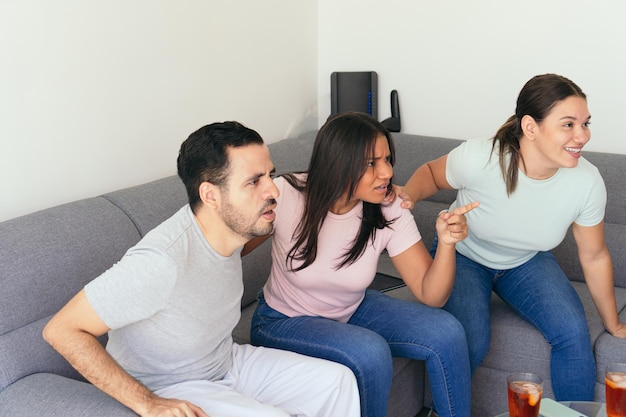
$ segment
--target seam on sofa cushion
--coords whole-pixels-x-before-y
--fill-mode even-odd
[[[109,196],[107,195],[100,196],[108,201],[122,212],[129,220],[133,225],[135,229],[140,236],[143,236],[139,227],[137,223],[134,218],[129,215],[124,209],[124,208],[119,205],[116,201]]]

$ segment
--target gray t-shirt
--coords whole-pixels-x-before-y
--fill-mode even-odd
[[[511,269],[525,263],[539,251],[550,251],[563,240],[570,225],[574,222],[582,226],[595,226],[604,219],[606,199],[606,189],[598,169],[582,157],[575,168],[560,168],[552,177],[542,180],[530,179],[519,169],[517,189],[509,196],[501,172],[497,153],[491,154],[492,140],[474,139],[465,142],[449,153],[446,168],[447,181],[453,188],[458,189],[457,200],[452,204],[451,209],[475,201],[480,202],[480,206],[465,215],[470,232],[466,239],[456,244],[458,252],[478,263],[494,269]]]
[[[232,331],[240,317],[240,306],[243,289],[240,249],[229,257],[223,257],[214,251],[204,237],[189,206],[187,205],[150,232],[114,266],[84,287],[88,300],[101,319],[111,328],[107,350],[124,369],[150,389],[155,390],[181,382],[192,380],[220,380],[231,367]]]

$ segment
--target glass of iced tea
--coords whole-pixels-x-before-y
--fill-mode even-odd
[[[606,398],[606,409],[608,417],[626,417],[626,363],[613,363],[606,366],[605,376]]]
[[[508,404],[510,417],[539,417],[540,402],[542,395],[543,385],[543,381],[541,377],[532,373],[515,373],[508,376],[507,380],[508,386]]]

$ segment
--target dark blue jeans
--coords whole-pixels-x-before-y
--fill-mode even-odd
[[[367,290],[365,298],[347,324],[324,318],[304,316],[290,318],[271,308],[261,295],[252,322],[251,338],[253,344],[287,350],[344,364],[354,372],[358,382],[361,405],[361,415],[369,417],[385,417],[392,378],[392,356],[425,360],[435,409],[440,417],[470,417],[470,370],[465,334],[461,325],[453,316],[444,310],[393,298],[377,291]]]
[[[457,252],[456,279],[452,294],[444,308],[458,318],[465,328],[468,343],[472,374],[486,356],[490,342],[490,300],[492,290],[522,317],[537,328],[549,343],[551,348],[551,382],[556,399],[561,401],[570,400],[592,401],[594,397],[594,387],[596,370],[585,313],[580,298],[550,252],[541,252],[521,266],[508,270],[497,270],[486,267],[473,261]]]

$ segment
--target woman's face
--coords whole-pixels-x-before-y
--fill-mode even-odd
[[[534,132],[534,145],[535,151],[530,159],[525,161],[528,166],[533,168],[534,176],[545,177],[553,175],[560,168],[567,168],[576,167],[581,156],[584,145],[590,140],[591,134],[589,126],[590,122],[590,116],[585,98],[577,96],[570,96],[556,104],[542,122],[538,124]]]
[[[380,205],[385,197],[390,186],[390,181],[393,174],[393,169],[390,162],[391,155],[389,145],[387,139],[384,135],[380,134],[377,136],[374,153],[370,159],[366,160],[367,167],[356,188],[353,198]]]

